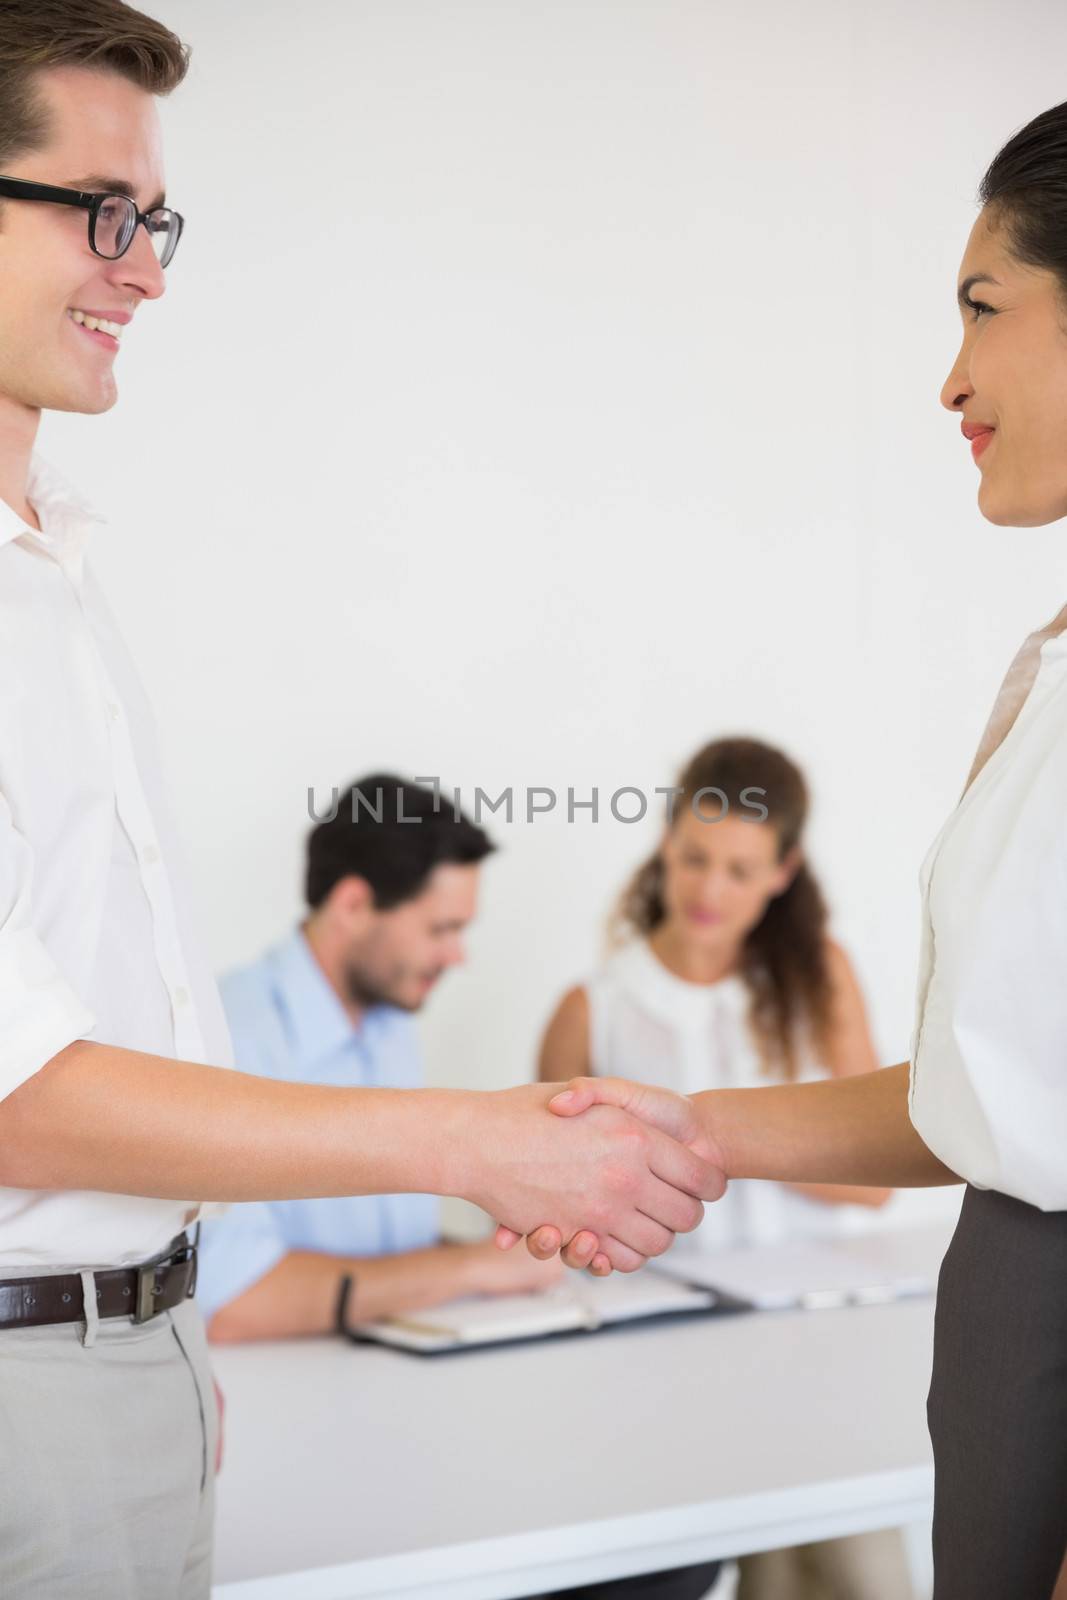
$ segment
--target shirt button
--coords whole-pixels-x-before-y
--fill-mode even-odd
[[[184,1007],[189,1004],[190,998],[188,989],[184,987],[179,987],[174,992],[173,998],[174,1002],[177,1007]]]
[[[120,708],[116,701],[109,700],[106,704],[106,708],[109,716],[112,721],[118,721],[121,714]]]
[[[152,865],[160,860],[160,853],[158,848],[154,845],[148,845],[142,850],[141,854],[142,862],[147,865]]]

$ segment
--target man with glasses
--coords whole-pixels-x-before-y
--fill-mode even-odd
[[[116,401],[115,358],[136,314],[161,295],[182,222],[165,204],[156,97],[177,87],[187,67],[184,47],[165,27],[116,0],[6,0],[0,11],[0,665],[0,1594],[7,1600],[204,1600],[209,1592],[214,1463],[218,1424],[202,1323],[194,1302],[195,1244],[187,1232],[209,1202],[423,1191],[467,1197],[521,1234],[549,1222],[588,1261],[599,1232],[615,1266],[631,1268],[693,1226],[723,1180],[700,1154],[608,1107],[571,1121],[548,1114],[549,1084],[485,1094],[343,1088],[271,1080],[232,1070],[223,1013],[193,930],[145,699],[85,558],[94,514],[33,449],[43,408],[99,414]]]

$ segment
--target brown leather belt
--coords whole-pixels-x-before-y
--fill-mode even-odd
[[[184,1233],[176,1237],[164,1252],[135,1267],[94,1270],[98,1317],[131,1316],[133,1323],[143,1323],[193,1295],[196,1281],[197,1249]],[[85,1316],[82,1277],[76,1274],[0,1279],[0,1329],[36,1326],[82,1320]]]

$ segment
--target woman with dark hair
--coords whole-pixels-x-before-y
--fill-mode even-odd
[[[1049,1600],[1067,1545],[1067,665],[1067,606],[1023,642],[994,704],[961,799],[932,846],[921,871],[924,929],[916,1021],[909,1062],[845,1082],[704,1093],[690,1100],[612,1080],[587,1079],[553,1109],[572,1115],[599,1099],[624,1105],[718,1156],[727,1176],[902,1185],[966,1182],[961,1216],[939,1280],[929,1418],[935,1458],[935,1600]],[[991,163],[979,190],[981,208],[965,247],[957,293],[965,332],[940,398],[960,423],[980,472],[978,507],[989,521],[1005,527],[1043,526],[1067,516],[1067,106],[1066,102],[1043,113],[1012,137]],[[572,1265],[593,1262],[597,1242],[587,1234],[565,1251]],[[552,1253],[559,1235],[542,1229],[530,1238],[534,1254]]]
[[[589,1074],[630,1078],[687,1094],[874,1071],[878,1065],[858,984],[845,951],[828,937],[825,899],[802,849],[809,804],[805,777],[784,753],[753,738],[733,737],[712,742],[693,755],[678,778],[668,825],[654,854],[637,870],[620,899],[612,925],[614,952],[592,979],[565,994],[548,1025],[541,1051],[540,1077],[549,1081]],[[906,1600],[912,1592],[902,1534],[889,1530],[744,1558],[737,1600]],[[836,1186],[813,1183],[754,1182],[731,1187],[685,1243],[703,1252],[745,1244],[824,1235],[838,1229],[841,1206],[880,1207],[892,1193],[886,1186]],[[643,1595],[682,1600],[706,1594],[718,1568],[712,1564],[574,1591],[583,1600]]]

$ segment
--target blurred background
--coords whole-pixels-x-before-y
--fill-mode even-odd
[[[781,744],[808,772],[816,800],[809,849],[865,988],[883,1062],[907,1057],[918,945],[918,865],[961,787],[995,689],[1018,642],[1065,601],[1063,531],[992,528],[976,510],[977,468],[937,395],[961,338],[954,287],[982,169],[1012,130],[1064,95],[1067,12],[1050,0],[947,0],[879,7],[829,0],[744,7],[707,0],[322,0],[304,5],[171,0],[158,11],[194,46],[190,81],[164,110],[170,199],[188,218],[164,301],[144,308],[120,357],[121,405],[95,422],[49,415],[40,441],[112,520],[96,541],[95,563],[149,688],[212,959],[219,971],[254,957],[299,918],[308,800],[377,767],[439,777],[464,797],[514,789],[516,816],[487,819],[497,844],[466,971],[449,976],[422,1022],[434,1082],[502,1086],[532,1075],[538,1033],[559,992],[597,964],[610,902],[663,823],[614,821],[607,802],[621,785],[653,793],[705,739],[741,731]],[[566,821],[566,789],[601,795],[600,820]],[[525,821],[527,788],[558,790],[556,812]],[[911,1209],[959,1205],[952,1191],[900,1200]]]

